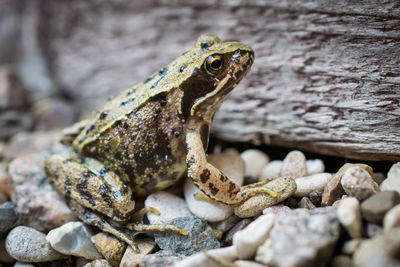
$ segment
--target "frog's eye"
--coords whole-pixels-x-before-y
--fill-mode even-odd
[[[221,55],[215,54],[216,55],[212,55],[208,56],[206,60],[205,59],[204,67],[207,72],[208,73],[212,75],[217,75],[223,68],[223,61]]]

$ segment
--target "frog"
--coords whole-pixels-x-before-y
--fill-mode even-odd
[[[254,195],[266,193],[273,196],[272,190],[265,186],[265,181],[240,187],[207,161],[206,153],[209,141],[210,129],[215,113],[233,89],[248,73],[254,61],[254,53],[251,47],[236,41],[223,41],[214,34],[202,34],[192,48],[142,82],[118,93],[107,101],[93,117],[79,122],[64,130],[61,142],[70,147],[70,155],[54,154],[44,161],[44,168],[47,179],[66,200],[68,204],[85,223],[95,226],[127,243],[137,252],[137,247],[134,239],[137,234],[148,231],[175,231],[183,235],[188,234],[186,230],[170,225],[155,225],[142,223],[139,218],[146,212],[158,213],[155,209],[135,211],[135,199],[163,190],[176,184],[184,177],[191,179],[202,192],[201,198],[230,205],[238,205]]]

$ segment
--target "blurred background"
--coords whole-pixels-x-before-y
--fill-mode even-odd
[[[62,128],[79,119],[88,117],[102,105],[108,97],[143,80],[191,47],[201,33],[214,33],[224,40],[239,40],[253,47],[257,56],[252,70],[222,107],[214,120],[213,135],[234,142],[249,142],[253,144],[278,145],[331,155],[368,160],[398,160],[400,156],[400,89],[400,43],[400,7],[396,1],[362,1],[302,1],[298,0],[268,1],[218,1],[214,0],[200,1],[188,0],[172,1],[154,0],[150,1],[104,0],[77,1],[19,0],[1,0],[0,5],[0,139],[9,140],[19,133],[29,131],[45,131]]]

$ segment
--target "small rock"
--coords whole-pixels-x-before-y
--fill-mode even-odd
[[[400,228],[396,228],[388,231],[388,232],[378,236],[370,240],[367,240],[362,243],[360,247],[355,253],[353,257],[354,262],[355,266],[388,266],[386,265],[380,265],[381,261],[378,265],[368,265],[370,264],[379,257],[382,256],[388,257],[390,259],[396,260],[396,255],[400,254]],[[392,266],[398,266],[397,264]],[[374,262],[375,264],[378,262]]]
[[[132,249],[131,247],[128,247],[125,252],[125,253],[122,258],[120,265],[118,266],[122,267],[134,267],[138,266],[145,256],[152,252],[156,246],[156,244],[152,239],[148,238],[144,238],[140,239],[135,240],[138,247],[140,251],[139,253],[135,253]],[[114,267],[119,265],[115,265],[113,263]]]
[[[347,169],[344,173],[342,177],[341,182],[343,188],[346,193],[347,194],[356,198],[361,201],[366,199],[377,192],[380,191],[379,186],[371,177],[367,171],[363,168],[359,166],[355,166]]]
[[[175,254],[169,251],[163,250],[161,250],[153,254],[146,255],[142,260],[139,265],[141,267],[172,267],[184,258],[180,255],[179,254]]]
[[[258,248],[255,260],[264,264],[274,266],[326,266],[330,259],[337,241],[339,237],[340,229],[338,221],[336,217],[336,208],[326,207],[328,208],[317,208],[312,210],[300,209],[293,210],[284,214],[276,216],[274,225],[270,232],[269,237],[263,245]]]
[[[362,243],[365,239],[358,238],[356,239],[349,240],[344,243],[342,247],[341,252],[347,255],[353,255],[356,250],[360,247]]]
[[[43,262],[57,260],[66,257],[54,250],[46,240],[46,236],[42,233],[32,228],[24,226],[18,226],[10,231],[6,239],[6,249],[9,255],[15,259],[19,261],[26,262]]]
[[[111,264],[106,261],[108,260],[102,259],[98,259],[94,260],[86,264],[84,267],[112,267],[112,265]]]
[[[308,175],[307,171],[306,160],[305,156],[304,155],[301,151],[291,151],[285,158],[283,161],[282,167],[281,171],[280,176],[287,176],[295,179],[298,178],[303,177]]]
[[[48,182],[44,175],[43,168],[43,163],[46,153],[31,153],[26,156],[15,159],[10,163],[9,170],[10,179],[14,188],[14,192],[12,199],[16,206],[16,212],[21,215],[21,224],[29,226],[42,231],[52,229],[61,225],[68,221],[74,220],[75,216],[68,207],[65,202]]]
[[[186,202],[191,212],[198,217],[210,222],[216,222],[225,220],[232,215],[233,210],[232,206],[215,202],[211,203],[203,200],[198,200],[193,197],[197,193],[202,193],[198,187],[194,185],[193,181],[190,179],[186,179],[184,186],[184,193]],[[208,157],[208,162],[220,170],[233,182],[240,186],[243,184],[244,178],[244,164],[238,153],[232,149],[220,154],[213,154]]]
[[[324,188],[328,182],[332,179],[332,175],[328,173],[320,173],[312,175],[295,179],[297,187],[296,191],[294,195],[294,196],[298,197],[302,197],[309,196],[310,193],[314,191],[323,191]]]
[[[385,214],[383,221],[383,227],[385,231],[387,231],[391,229],[396,227],[400,227],[400,205],[396,205]]]
[[[356,198],[352,197],[349,197],[342,200],[338,206],[337,210],[337,214],[339,221],[347,231],[351,238],[360,238],[362,235],[362,222],[360,204]]]
[[[317,207],[320,207],[321,206],[322,192],[323,191],[314,191],[310,193],[309,196],[310,201]]]
[[[227,247],[209,250],[205,252],[200,252],[185,258],[181,261],[176,264],[175,263],[175,267],[201,267],[205,266],[210,267],[221,267],[220,263],[213,259],[218,259],[219,262],[223,261],[228,266],[232,265],[230,263],[236,259],[237,259],[237,252],[235,246],[231,246]]]
[[[331,267],[353,267],[353,263],[351,257],[344,255],[338,255],[333,257]]]
[[[266,165],[265,165],[261,172],[260,179],[258,180],[265,180],[267,179],[279,177],[280,175],[283,163],[283,162],[279,160],[275,160],[270,162]]]
[[[8,253],[6,249],[6,240],[4,239],[0,239],[0,263],[11,263],[15,262],[15,259],[11,257]]]
[[[92,233],[84,223],[80,222],[70,222],[63,225],[62,226],[52,230],[47,234],[46,238],[53,248],[63,254],[68,255],[72,255],[89,259],[101,259],[102,257],[95,247],[91,241]]]
[[[250,149],[243,151],[240,155],[240,156],[243,160],[245,163],[245,176],[257,179],[259,178],[264,167],[265,166],[267,165],[270,160],[267,154],[266,154],[262,151],[255,149]]]
[[[13,227],[16,223],[18,219],[18,215],[15,211],[15,207],[13,203],[11,202],[6,202],[0,206],[0,236],[1,236]]]
[[[87,264],[91,262],[92,261],[81,257],[77,257],[75,263],[75,267],[83,267]]]
[[[121,241],[115,237],[109,234],[104,232],[100,232],[92,237],[91,239],[97,249],[111,265],[115,266],[119,266],[122,258],[125,252],[127,246],[125,242]]]
[[[291,209],[285,205],[279,204],[267,208],[263,210],[263,214],[273,214],[278,215],[286,213],[290,211]]]
[[[148,196],[145,201],[145,207],[151,207],[156,209],[160,212],[159,216],[155,214],[151,213],[147,214],[147,218],[151,224],[161,224],[167,221],[174,219],[174,218],[190,216],[191,214],[185,200],[175,195],[165,191],[159,191],[161,192],[156,192]]]
[[[383,191],[390,190],[388,191],[394,190],[400,193],[400,162],[395,163],[397,164],[393,164],[389,171],[387,175],[387,177],[380,185],[380,189]]]
[[[312,209],[316,208],[314,204],[313,204],[309,198],[305,197],[303,197],[298,204],[298,206],[299,208]]]
[[[227,232],[229,230],[237,224],[241,219],[235,215],[230,216],[230,217],[223,221],[214,223],[210,223],[210,226],[214,229],[222,232],[223,233]]]
[[[296,189],[296,183],[294,179],[289,177],[278,177],[265,185],[276,192],[278,196],[273,197],[268,194],[259,194],[255,196],[250,198],[238,206],[234,207],[234,212],[238,217],[245,218],[251,217],[255,215],[259,214],[266,208],[274,205],[281,202],[292,195]]]
[[[350,168],[358,166],[364,168],[370,175],[372,179],[376,182],[377,182],[377,180],[374,175],[373,170],[370,166],[363,164],[352,164],[348,163],[348,164],[343,165],[339,170],[333,177],[326,185],[323,192],[321,204],[323,206],[328,206],[332,205],[335,201],[341,198],[344,193],[343,186],[342,188],[341,181],[342,177],[345,171]]]
[[[322,173],[325,171],[325,166],[323,161],[319,159],[312,159],[310,160],[306,160],[307,171],[309,175],[311,175],[315,174]]]
[[[377,180],[377,182],[379,185],[386,179],[386,175],[384,173],[380,172],[374,172],[374,175]]]
[[[362,202],[361,207],[363,218],[369,222],[377,224],[381,224],[384,216],[391,208],[400,203],[400,194],[396,191],[383,191],[379,192]]]
[[[194,216],[184,217],[174,219],[170,221],[166,222],[166,224],[174,225],[187,230],[189,234],[187,237],[178,233],[167,231],[169,232],[155,232],[154,234],[155,240],[159,247],[162,249],[173,251],[175,253],[186,255],[190,255],[197,252],[201,250],[205,250],[220,247],[220,243],[215,236],[211,227],[204,221]]]
[[[0,191],[0,205],[1,205],[6,202],[7,202],[8,198],[8,197],[4,192]],[[1,220],[1,215],[0,218]]]
[[[23,83],[13,67],[9,65],[2,65],[0,68],[0,110],[9,109],[23,109],[28,107],[29,101],[29,91],[25,88]]]
[[[233,266],[240,267],[265,267],[265,265],[263,265],[254,261],[242,260],[238,260],[234,262],[235,265]]]
[[[369,238],[373,238],[380,235],[384,232],[383,229],[383,227],[379,225],[371,223],[367,223],[367,224],[365,228],[365,232],[367,237]]]
[[[239,259],[248,259],[253,258],[255,254],[257,249],[268,237],[270,231],[274,223],[275,215],[271,214],[262,215],[255,220],[242,230],[236,233],[233,237],[233,245],[237,251],[237,255]]]
[[[0,113],[0,129],[2,129],[0,132],[0,140],[4,140],[12,137],[21,132],[25,132],[30,130],[34,124],[32,116],[28,113],[24,111],[12,110],[3,110]]]
[[[223,239],[223,242],[224,246],[228,246],[232,245],[233,240],[233,236],[239,231],[246,227],[246,226],[252,222],[252,220],[248,219],[243,219],[240,221],[226,233]]]

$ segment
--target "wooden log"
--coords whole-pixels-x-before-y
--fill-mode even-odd
[[[83,109],[87,111],[99,106],[110,93],[114,93],[142,80],[191,46],[200,33],[213,32],[225,39],[238,39],[252,46],[257,54],[252,71],[232,94],[215,117],[213,132],[216,136],[234,141],[274,144],[327,154],[367,160],[400,160],[400,6],[397,1],[280,0],[262,1],[199,1],[191,0],[169,1],[98,1],[44,1],[41,8],[42,14],[43,43],[50,57],[53,75],[64,90],[75,98]]]

